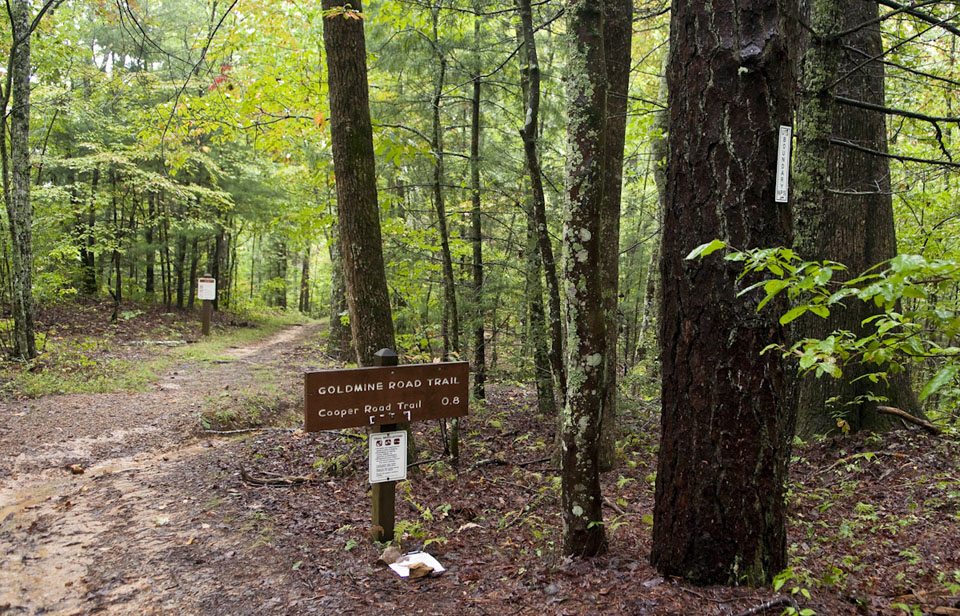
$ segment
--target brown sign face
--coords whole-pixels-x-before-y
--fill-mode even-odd
[[[307,372],[305,376],[305,431],[313,431],[357,427],[463,416],[468,414],[468,390],[469,362],[436,363]]]

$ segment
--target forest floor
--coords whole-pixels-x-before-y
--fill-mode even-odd
[[[318,323],[292,326],[261,340],[229,348],[211,359],[181,359],[166,365],[145,391],[27,396],[6,389],[0,411],[0,614],[222,615],[285,614],[580,614],[719,615],[780,614],[792,604],[820,615],[871,614],[960,614],[960,448],[955,440],[906,429],[882,436],[852,436],[795,447],[791,478],[790,551],[792,567],[781,588],[699,587],[659,575],[649,564],[658,427],[654,412],[636,404],[625,414],[618,469],[602,476],[610,553],[587,561],[560,557],[559,480],[549,458],[553,437],[553,418],[537,416],[531,389],[506,382],[491,383],[485,405],[474,405],[463,425],[462,459],[458,469],[440,460],[418,465],[397,488],[397,528],[404,550],[425,549],[447,568],[441,576],[405,580],[378,562],[380,547],[369,542],[370,504],[365,441],[352,431],[307,433],[296,430],[303,371],[337,365],[324,354],[325,333]],[[122,346],[122,340],[146,336],[147,329],[130,326],[126,333],[113,332],[111,345],[86,353],[90,363],[106,352],[142,359],[169,351],[160,346]],[[414,424],[422,461],[442,458],[442,442],[436,422]],[[205,428],[236,427],[247,422],[279,426],[283,429],[228,435],[210,434]],[[261,485],[258,481],[297,477],[290,485]]]

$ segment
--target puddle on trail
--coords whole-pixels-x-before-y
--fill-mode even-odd
[[[144,591],[137,579],[125,580],[108,589],[91,588],[89,580],[97,561],[98,551],[109,550],[113,542],[123,540],[140,561],[145,562],[169,546],[169,541],[160,541],[155,535],[158,504],[170,497],[156,492],[157,479],[182,460],[219,444],[204,442],[168,452],[143,452],[127,457],[104,460],[75,475],[64,469],[50,469],[44,473],[7,481],[0,491],[0,612],[31,614],[87,614],[94,607],[110,604],[109,614],[138,614],[136,604],[125,605],[139,594],[128,592],[134,587]]]

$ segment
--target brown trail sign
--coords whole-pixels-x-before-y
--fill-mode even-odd
[[[305,374],[305,431],[313,431],[359,427],[465,416],[468,412],[469,362],[450,362],[446,363],[374,367],[339,370],[312,371]]]
[[[352,369],[314,371],[305,373],[304,431],[315,431],[368,426],[372,433],[396,431],[397,423],[466,416],[468,411],[469,362],[454,362],[431,364],[397,365],[397,354],[390,349],[381,349],[376,355],[378,366]],[[395,521],[395,481],[386,481],[372,484],[372,537],[379,542],[393,540]]]

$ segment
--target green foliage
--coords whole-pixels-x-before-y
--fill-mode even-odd
[[[786,325],[807,313],[826,319],[832,310],[842,310],[846,303],[856,301],[872,303],[883,311],[863,321],[866,333],[860,337],[847,330],[836,330],[823,339],[807,338],[795,341],[788,348],[772,347],[797,360],[799,371],[840,378],[847,364],[856,363],[869,367],[870,371],[861,377],[876,383],[909,366],[932,366],[936,368],[926,380],[920,394],[921,400],[940,392],[940,404],[955,409],[960,402],[960,392],[956,387],[956,378],[960,370],[960,347],[952,343],[960,331],[960,307],[945,299],[960,282],[960,262],[946,259],[928,259],[920,255],[900,255],[844,282],[836,282],[833,274],[847,270],[843,265],[829,261],[805,261],[788,248],[769,248],[727,252],[723,259],[743,264],[739,281],[762,279],[749,284],[739,291],[740,296],[761,290],[758,311],[783,292],[792,306],[780,317],[780,323]],[[690,259],[728,247],[716,240],[693,251]]]

